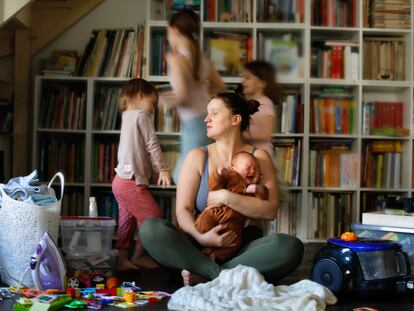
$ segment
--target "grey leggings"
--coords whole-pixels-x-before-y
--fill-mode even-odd
[[[200,248],[190,235],[178,229],[168,221],[154,218],[145,220],[140,229],[140,237],[144,247],[154,259],[162,265],[171,268],[184,269],[210,280],[216,278],[222,269],[226,269],[235,267],[240,264],[256,268],[265,278],[269,282],[273,283],[295,270],[300,263],[302,259],[304,247],[302,242],[295,237],[284,234],[275,234],[259,238],[247,244],[230,260],[220,265],[212,261],[201,252]]]

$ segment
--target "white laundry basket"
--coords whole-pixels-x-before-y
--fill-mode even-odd
[[[59,220],[64,189],[64,177],[62,173],[58,172],[49,182],[48,187],[49,189],[56,177],[60,177],[61,187],[61,194],[58,201],[47,206],[39,206],[15,200],[11,198],[0,188],[3,201],[3,205],[0,209],[0,269],[1,279],[3,283],[11,285],[19,285],[19,282],[29,287],[34,287],[34,285],[30,271],[30,259],[34,252],[35,248],[46,231],[50,234],[55,243],[57,243],[59,228]]]

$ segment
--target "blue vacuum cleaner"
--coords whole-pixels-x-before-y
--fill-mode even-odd
[[[315,255],[311,276],[312,280],[328,288],[338,297],[342,297],[349,293],[354,293],[361,296],[369,296],[390,295],[406,293],[414,287],[413,281],[410,275],[410,266],[407,254],[402,250],[402,246],[398,243],[385,240],[361,239],[354,241],[347,241],[337,238],[330,238],[327,242]]]

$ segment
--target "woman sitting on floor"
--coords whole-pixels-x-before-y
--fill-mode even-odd
[[[201,278],[208,280],[216,278],[222,269],[232,268],[240,264],[256,268],[268,281],[273,283],[292,272],[301,263],[304,246],[298,238],[283,234],[274,234],[263,237],[260,229],[252,226],[246,227],[243,232],[243,246],[232,258],[221,264],[212,261],[201,250],[206,247],[232,247],[237,235],[232,231],[228,231],[224,225],[219,225],[205,233],[200,233],[195,226],[195,213],[201,213],[205,207],[211,208],[225,204],[248,218],[260,220],[271,220],[276,217],[278,205],[278,193],[276,172],[272,160],[266,151],[254,148],[243,140],[242,134],[249,126],[250,115],[258,110],[259,103],[254,100],[247,101],[242,97],[234,93],[221,93],[210,101],[207,108],[208,114],[205,120],[207,127],[207,136],[216,142],[202,148],[192,149],[187,156],[181,171],[177,188],[177,197],[176,206],[177,220],[181,230],[164,219],[148,219],[141,226],[140,235],[143,245],[150,255],[163,266],[181,269],[185,286]],[[257,158],[262,174],[260,184],[269,189],[269,195],[267,200],[236,194],[224,189],[208,192],[208,176],[219,168],[230,167],[233,155],[242,151],[250,152]]]

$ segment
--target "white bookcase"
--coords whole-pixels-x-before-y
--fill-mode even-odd
[[[303,132],[290,134],[274,134],[274,142],[288,139],[301,140],[300,182],[298,186],[286,186],[288,192],[300,193],[300,203],[296,207],[296,234],[304,241],[324,240],[326,236],[316,236],[312,233],[314,229],[327,226],[329,220],[331,225],[338,226],[338,219],[333,221],[328,219],[338,212],[331,208],[317,212],[311,207],[318,203],[315,197],[327,195],[326,201],[329,206],[345,199],[351,208],[350,221],[360,222],[364,197],[386,194],[408,197],[413,195],[414,187],[412,183],[414,130],[413,125],[414,70],[413,55],[413,15],[414,0],[410,1],[411,25],[410,29],[376,29],[363,27],[363,1],[356,1],[356,27],[313,26],[311,20],[312,1],[304,0],[304,14],[303,23],[273,23],[257,22],[258,5],[261,0],[252,0],[252,22],[208,22],[202,20],[200,38],[201,48],[206,52],[208,35],[215,31],[248,34],[252,39],[252,59],[264,55],[259,48],[261,37],[268,38],[291,34],[299,43],[299,70],[296,78],[278,80],[285,89],[294,90],[300,94],[304,105],[303,114]],[[83,189],[86,207],[87,197],[101,189],[110,190],[110,183],[96,183],[93,179],[93,144],[98,139],[117,140],[119,133],[115,131],[94,130],[92,125],[96,92],[101,85],[108,84],[119,86],[128,79],[36,77],[35,85],[34,150],[33,167],[37,167],[39,156],[39,140],[43,135],[71,139],[78,136],[84,145],[84,178],[83,182],[67,183],[68,187]],[[82,84],[86,91],[86,128],[78,130],[62,130],[39,128],[37,117],[39,113],[42,89],[49,82]],[[315,141],[327,141],[332,139],[351,141],[350,152],[356,155],[356,185],[351,187],[338,186],[310,186],[310,151],[315,147]],[[315,94],[328,87],[337,87],[346,89],[353,97],[353,129],[347,134],[316,134],[311,130],[312,114],[312,99]],[[404,59],[405,79],[401,81],[385,80],[369,80],[363,78],[363,66],[368,59],[364,59],[364,38],[375,38],[400,37],[405,42]],[[352,49],[358,53],[357,77],[353,79],[325,79],[313,77],[311,68],[312,62],[312,48],[316,40],[332,41],[343,40],[357,44]],[[399,187],[366,187],[363,181],[366,146],[374,141],[401,141],[400,178]],[[408,134],[402,137],[366,134],[363,130],[365,112],[363,103],[373,102],[403,101],[402,115],[403,127],[408,129]],[[168,82],[167,76],[155,75],[151,73],[152,55],[151,39],[159,33],[165,33],[167,20],[153,20],[154,5],[161,9],[163,1],[149,0],[147,24],[145,32],[145,43],[146,67],[144,73],[146,79],[152,82]],[[225,83],[237,83],[242,80],[237,76],[224,76]],[[206,0],[200,0],[200,17],[204,16]],[[329,194],[351,194],[345,198],[330,197]],[[315,225],[314,220],[318,217],[317,213],[326,220]],[[168,137],[179,140],[179,135],[171,132]],[[329,235],[333,231],[325,231],[325,235]]]

